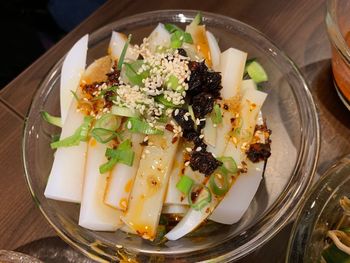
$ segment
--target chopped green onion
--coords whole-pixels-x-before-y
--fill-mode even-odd
[[[66,147],[77,146],[82,141],[87,141],[90,128],[91,128],[91,123],[93,118],[90,116],[86,116],[85,115],[83,124],[77,128],[73,135],[70,136],[56,142],[51,143],[50,145],[52,149],[55,149],[61,147]]]
[[[202,22],[202,14],[199,12],[198,12],[194,19],[191,23],[191,25],[200,25]]]
[[[210,203],[212,199],[212,196],[210,191],[209,188],[203,185],[198,184],[194,184],[191,189],[189,194],[188,195],[188,201],[190,205],[193,209],[198,211],[200,210]],[[201,191],[206,191],[207,194],[208,195],[200,200],[197,199],[193,204],[192,199],[192,192],[195,192],[194,189],[199,190],[195,188],[202,188]]]
[[[161,123],[167,123],[169,118],[166,114],[163,113],[160,117],[158,117],[157,121]]]
[[[325,262],[330,263],[350,263],[350,256],[346,253],[339,249],[335,244],[331,244],[329,247],[322,252],[322,256]]]
[[[71,92],[74,98],[78,101],[79,101],[79,98],[76,92],[72,90],[71,91]]]
[[[167,24],[164,25],[165,29],[170,33],[174,33],[176,31],[181,31],[179,32],[183,31],[182,29],[177,26],[176,25],[167,23]]]
[[[188,194],[191,189],[194,182],[191,178],[185,175],[184,174],[176,185],[176,188],[181,192],[187,196]]]
[[[52,143],[55,142],[59,141],[60,137],[60,135],[58,134],[54,134],[52,135],[51,136],[51,141]]]
[[[130,34],[128,37],[128,38],[124,46],[119,59],[118,62],[117,69],[120,70],[121,70],[122,66],[124,62],[125,57],[128,47],[129,44],[131,40],[132,35]]]
[[[190,44],[194,44],[193,43],[192,35],[190,33],[186,32],[184,32],[183,35],[183,42]]]
[[[103,174],[107,172],[108,171],[112,170],[116,163],[122,163],[127,165],[132,166],[134,158],[134,153],[132,149],[131,141],[130,140],[126,140],[120,144],[117,149],[107,148],[106,151],[105,156],[109,159],[107,163],[102,164],[99,168],[100,173]]]
[[[210,187],[212,191],[215,195],[221,196],[225,194],[229,189],[229,182],[227,173],[222,171],[223,170],[219,169],[217,171],[212,174],[209,180]]]
[[[218,124],[222,123],[222,113],[219,105],[217,104],[215,104],[213,108],[212,115],[211,113],[211,118],[214,124]]]
[[[176,106],[176,105],[172,103],[172,102],[165,98],[163,94],[157,96],[156,95],[155,100],[158,102],[169,108],[175,108]]]
[[[115,132],[115,131],[103,128],[93,128],[91,132],[91,136],[95,138],[98,142],[103,144],[107,143],[113,139],[117,137],[120,137],[119,133]]]
[[[96,122],[94,126],[96,128],[102,128],[111,130],[115,131],[116,130],[120,127],[121,121],[122,120],[111,113],[107,113],[103,115],[96,121]]]
[[[252,61],[251,63],[247,64],[246,69],[247,72],[249,76],[253,79],[255,83],[260,83],[268,80],[268,77],[266,72],[262,66],[261,64],[260,64],[256,61]]]
[[[61,118],[59,117],[53,116],[49,114],[49,113],[45,111],[41,111],[41,115],[44,120],[50,124],[57,126],[62,128]]]
[[[177,26],[173,24],[165,24],[165,28],[170,34],[171,32],[171,48],[179,48],[182,46],[183,42],[191,44],[194,42],[190,33],[186,32]]]
[[[147,122],[135,117],[129,117],[126,123],[126,128],[132,132],[145,134],[150,135],[154,134],[158,135],[162,135],[164,132],[158,129],[151,127]]]
[[[144,83],[142,81],[149,76],[149,70],[138,73],[138,71],[142,66],[144,64],[143,60],[137,60],[131,63],[124,63],[125,69],[125,74],[131,84],[140,86]]]
[[[193,121],[194,120],[196,119],[193,111],[192,105],[189,105],[188,107],[188,111]]]
[[[111,109],[111,113],[118,116],[131,117],[137,117],[138,115],[135,111],[135,110],[125,107],[124,107],[113,105]]]
[[[183,42],[191,44],[193,43],[193,40],[191,34],[187,32],[181,31],[175,31],[175,32],[171,34],[171,45],[170,43],[171,48],[179,48],[182,46]]]
[[[184,90],[183,86],[180,85],[179,82],[178,78],[174,75],[170,75],[170,77],[168,79],[165,83],[165,84],[168,89],[171,88],[172,90],[182,92]]]
[[[230,174],[236,174],[238,170],[237,165],[235,161],[232,157],[227,157],[223,156],[225,157],[216,158],[224,164],[222,166],[224,170],[225,171]]]
[[[183,40],[181,40],[181,37],[184,35],[179,31],[175,31],[175,32],[171,34],[171,45],[170,43],[171,48],[175,48],[173,49],[180,48],[182,46]]]
[[[121,121],[121,119],[110,113],[107,113],[103,115],[96,121],[94,128],[91,132],[91,136],[95,138],[99,143],[103,143],[104,144],[119,136],[119,134],[115,131],[120,127]]]

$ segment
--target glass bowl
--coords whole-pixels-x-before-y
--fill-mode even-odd
[[[347,155],[337,163],[328,169],[322,177],[310,192],[302,207],[294,224],[291,237],[289,243],[289,247],[286,262],[295,263],[320,262],[322,251],[326,244],[326,238],[328,230],[332,230],[337,225],[342,214],[342,210],[339,204],[339,199],[343,196],[349,196],[350,192],[350,155]]]
[[[224,16],[203,12],[204,22],[209,30],[217,37],[222,50],[232,46],[248,52],[249,57],[258,57],[269,75],[269,81],[263,89],[269,94],[262,111],[272,132],[272,155],[267,164],[263,180],[248,210],[240,221],[233,225],[224,225],[213,223],[193,234],[176,241],[170,241],[160,246],[155,245],[136,236],[129,235],[119,231],[112,233],[91,231],[78,226],[79,205],[46,199],[43,194],[53,160],[53,152],[50,147],[50,135],[60,131],[45,123],[40,117],[39,112],[45,110],[53,114],[59,114],[59,79],[63,58],[52,68],[41,84],[33,101],[25,124],[23,144],[23,156],[26,179],[35,201],[45,217],[64,240],[87,255],[97,260],[117,260],[127,256],[142,262],[152,260],[168,262],[189,262],[210,260],[217,262],[239,259],[261,246],[283,228],[296,210],[311,182],[314,174],[319,152],[319,126],[315,105],[306,83],[294,63],[269,40],[262,34],[253,28],[241,22]],[[147,36],[158,22],[182,24],[190,22],[198,11],[178,10],[164,10],[140,14],[119,20],[103,27],[90,35],[88,57],[88,63],[106,54],[108,44],[112,30],[133,34],[133,43],[141,42],[143,37]]]
[[[334,80],[334,85],[341,100],[350,111],[350,21],[349,17],[350,7],[350,1],[346,0],[327,0],[326,24],[329,38],[332,45],[332,68]]]

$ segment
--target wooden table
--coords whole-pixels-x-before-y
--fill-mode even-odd
[[[143,1],[120,0],[107,2],[80,25],[33,64],[0,92],[0,138],[3,138],[0,143],[0,249],[8,249],[12,250],[33,240],[55,235],[54,231],[46,222],[32,201],[24,181],[21,154],[21,144],[23,121],[34,93],[39,83],[54,63],[67,52],[74,42],[84,34],[92,31],[110,22],[129,15],[152,10],[181,8],[186,9],[198,9],[222,14],[238,19],[255,27],[267,35],[296,62],[304,74],[309,84],[318,107],[322,134],[321,153],[317,173],[322,173],[334,161],[350,151],[350,114],[339,100],[333,87],[329,60],[330,50],[325,28],[324,19],[325,8],[323,0],[293,0],[289,1],[273,0],[258,1],[254,0],[229,0],[225,1],[175,0],[159,1],[155,0]],[[290,230],[290,226],[285,229],[266,245],[253,254],[240,262],[282,262],[287,244]]]

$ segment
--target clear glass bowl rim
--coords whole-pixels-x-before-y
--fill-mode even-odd
[[[298,68],[292,60],[283,52],[266,36],[256,29],[238,20],[226,16],[208,12],[201,12],[204,19],[207,18],[220,19],[230,24],[238,25],[254,34],[268,43],[273,52],[277,53],[285,62],[289,68],[298,78],[301,84],[300,90],[296,89],[292,91],[298,94],[298,105],[301,112],[301,120],[303,129],[304,140],[301,147],[301,154],[299,157],[291,181],[299,171],[309,176],[306,178],[301,178],[301,184],[295,189],[290,189],[287,193],[283,192],[281,197],[275,201],[276,205],[282,199],[287,201],[287,205],[280,208],[282,209],[275,213],[272,219],[264,217],[258,223],[265,227],[262,231],[258,233],[246,244],[234,250],[227,251],[214,259],[206,260],[201,262],[225,262],[242,258],[261,246],[277,234],[289,221],[296,211],[303,199],[303,195],[310,187],[316,168],[319,156],[320,142],[320,134],[319,121],[315,104],[307,84]],[[40,84],[36,93],[33,97],[31,105],[28,111],[24,125],[22,145],[22,155],[25,179],[29,189],[36,204],[46,219],[51,225],[63,240],[84,254],[96,260],[103,260],[96,251],[92,251],[77,240],[63,232],[50,218],[41,205],[31,185],[31,180],[26,166],[25,145],[25,135],[28,128],[27,119],[31,112],[32,106],[38,99],[40,94],[44,89],[43,84],[51,77],[47,75]],[[90,34],[90,38],[112,25],[125,22],[128,20],[141,21],[148,17],[165,15],[177,17],[177,22],[180,22],[179,14],[186,14],[184,16],[193,18],[199,11],[195,10],[169,9],[171,10],[161,10],[141,13],[123,18],[110,23],[96,30]],[[63,56],[52,68],[48,70],[48,74],[55,67],[62,62],[65,56]],[[310,144],[305,147],[305,140],[308,140]],[[306,171],[299,170],[306,166]],[[301,105],[308,105],[308,107],[301,107]],[[301,159],[305,162],[301,165]],[[269,209],[276,209],[274,206]],[[210,250],[208,247],[207,254]]]
[[[346,42],[342,34],[338,24],[337,11],[337,5],[339,1],[340,0],[327,0],[326,7],[326,13],[325,20],[327,28],[328,35],[330,39],[331,42],[334,46],[340,53],[345,61],[350,65],[350,49]]]

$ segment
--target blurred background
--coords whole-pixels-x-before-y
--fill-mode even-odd
[[[10,1],[0,1],[0,20],[2,40],[0,41],[1,53],[0,74],[0,90],[25,69],[47,50],[57,42],[67,33],[75,27],[101,5],[107,0],[12,0]]]

